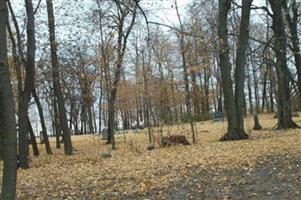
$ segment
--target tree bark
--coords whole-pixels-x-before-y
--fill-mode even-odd
[[[267,96],[267,81],[268,69],[262,69],[265,70],[263,76],[263,86],[262,99],[261,112],[263,113],[265,110],[265,105],[267,108],[266,104]],[[265,67],[269,67],[271,66],[267,66]]]
[[[283,12],[282,5],[283,7],[284,0],[276,0],[278,1],[269,0],[273,14],[273,23],[272,28],[274,32],[275,39],[275,43],[274,47],[276,56],[276,69],[278,81],[278,99],[279,97],[278,123],[277,128],[280,129],[297,128],[298,126],[292,119],[291,111],[290,88],[289,83],[290,85],[290,73],[288,69],[287,62],[287,55],[286,51],[287,43],[287,36],[285,33],[285,28],[283,18],[284,17]]]
[[[112,149],[115,149],[115,140],[114,136],[115,122],[115,110],[116,112],[115,103],[117,93],[117,89],[118,85],[121,75],[122,68],[124,56],[127,45],[127,40],[130,33],[134,24],[136,17],[136,12],[137,6],[135,6],[130,24],[126,32],[124,32],[124,25],[125,21],[124,21],[127,14],[125,14],[123,10],[118,10],[120,11],[122,16],[119,22],[118,23],[118,28],[117,51],[117,56],[115,66],[116,66],[113,80],[112,87],[109,92],[108,105],[108,137],[107,144],[112,144]],[[121,8],[120,2],[116,1],[117,7]]]
[[[34,156],[39,156],[39,152],[37,144],[35,135],[30,121],[28,117],[27,119],[28,129],[29,138],[31,142]]]
[[[253,0],[242,0],[242,13],[241,17],[239,38],[236,59],[235,82],[235,97],[234,94],[231,76],[231,65],[229,55],[228,33],[227,24],[227,19],[229,10],[231,7],[231,0],[219,0],[218,33],[220,45],[220,49],[219,54],[220,64],[222,83],[224,95],[224,105],[228,121],[228,128],[227,132],[221,139],[222,141],[227,140],[233,140],[248,139],[248,135],[245,133],[244,128],[243,112],[244,104],[244,92],[245,70],[244,71],[246,57],[245,59],[248,44],[249,23],[250,13],[250,7]]]
[[[28,120],[27,122],[28,115],[28,111],[32,88],[34,87],[35,63],[35,54],[36,48],[35,41],[34,18],[32,0],[25,0],[25,4],[27,17],[27,23],[26,27],[27,31],[27,50],[25,70],[26,70],[26,74],[24,86],[24,90],[22,91],[21,98],[19,101],[19,145],[20,167],[24,169],[29,168],[28,160],[29,150],[27,139],[28,129]]]
[[[191,128],[191,131],[193,143],[196,143],[195,129],[191,113],[190,92],[189,85],[188,72],[186,58],[186,50],[184,44],[184,30],[183,26],[179,13],[177,3],[175,0],[175,6],[177,14],[177,17],[180,24],[180,30],[181,28],[180,37],[180,52],[182,60],[183,73],[183,77],[185,90],[185,103],[188,120],[189,120]]]
[[[61,128],[59,120],[59,115],[57,105],[57,101],[55,95],[53,98],[53,104],[54,120],[55,128],[56,144],[56,148],[59,149],[60,149],[60,140],[61,132]]]
[[[245,78],[246,53],[248,48],[249,26],[250,16],[250,8],[253,0],[243,0],[242,3],[242,8],[240,26],[240,30],[239,34],[238,45],[236,53],[236,57],[235,82],[235,103],[236,107],[237,121],[238,129],[242,132],[244,132],[244,115],[243,117],[244,109],[243,111],[244,105],[244,100],[245,94],[244,92]]]
[[[45,146],[46,152],[48,155],[52,154],[52,151],[50,145],[48,136],[45,122],[43,111],[38,95],[37,96],[35,88],[33,88],[32,93],[37,106],[40,119],[40,121],[42,129],[42,133]]]
[[[253,130],[261,130],[262,128],[262,127],[259,122],[259,119],[257,114],[256,112],[253,116],[254,122]]]
[[[192,81],[193,98],[194,110],[194,116],[196,121],[197,119],[197,121],[201,120],[201,111],[199,99],[200,99],[199,90],[199,89],[196,82],[196,73],[194,72],[193,71],[191,75]]]
[[[231,6],[231,0],[219,0],[218,33],[220,45],[220,50],[219,55],[220,65],[222,84],[224,96],[224,105],[228,122],[227,134],[231,134],[235,135],[236,133],[237,124],[236,113],[236,109],[234,101],[234,94],[232,85],[233,85],[231,77],[231,65],[229,56],[229,52],[228,35],[227,23],[228,13]]]
[[[284,2],[284,7],[286,11],[286,19],[288,23],[288,26],[290,34],[290,39],[292,43],[292,49],[294,57],[295,62],[295,66],[297,71],[298,82],[297,83],[299,91],[299,95],[301,99],[301,58],[300,41],[298,35],[298,16],[300,15],[298,12],[298,6],[296,2],[296,0],[293,0],[291,8],[292,10],[293,16],[291,16],[289,11],[287,7],[287,3],[286,0]]]
[[[254,112],[253,108],[254,110],[253,102],[252,87],[250,72],[249,71],[251,70],[247,69],[247,83],[248,93],[249,109],[250,114],[252,114],[254,113],[253,110]]]
[[[1,199],[10,200],[14,200],[16,195],[16,181],[17,171],[16,173],[17,163],[16,157],[17,151],[17,135],[15,113],[14,106],[14,102],[11,84],[9,73],[8,65],[7,52],[7,40],[6,29],[7,15],[6,0],[0,0],[0,65],[0,128],[2,140],[3,160],[3,167],[2,186]]]
[[[72,155],[72,151],[73,151],[71,139],[70,131],[68,127],[68,121],[67,119],[63,96],[60,81],[60,77],[58,60],[57,55],[57,43],[55,37],[55,21],[53,11],[53,4],[52,0],[46,0],[48,18],[49,38],[51,50],[52,70],[53,75],[54,87],[54,92],[57,99],[59,113],[60,121],[60,125],[63,132],[64,147],[64,151],[65,155]]]

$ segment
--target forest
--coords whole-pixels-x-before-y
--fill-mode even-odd
[[[104,199],[137,200],[231,199],[236,200],[257,199],[301,199],[301,43],[301,0],[72,0],[0,0],[0,174],[1,200],[32,200],[36,199],[55,200],[67,199],[82,200]]]

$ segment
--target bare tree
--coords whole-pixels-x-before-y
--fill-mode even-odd
[[[185,88],[185,100],[186,110],[190,124],[193,143],[196,143],[195,129],[194,124],[192,117],[191,111],[190,92],[189,85],[188,70],[186,58],[186,54],[187,52],[184,45],[185,39],[184,34],[184,28],[181,20],[180,15],[178,10],[177,1],[175,0],[175,6],[177,14],[177,17],[180,24],[180,33],[179,31],[180,36],[179,41],[180,39],[180,50],[182,59],[183,75],[184,82]]]
[[[113,79],[112,86],[111,90],[109,91],[108,108],[108,138],[107,143],[112,145],[112,149],[115,149],[114,128],[115,128],[115,102],[117,93],[117,89],[121,74],[123,62],[124,57],[127,45],[127,41],[134,24],[136,16],[137,5],[133,2],[134,4],[132,10],[129,9],[130,3],[124,2],[123,3],[117,0],[113,0],[116,5],[118,14],[117,17],[118,22],[117,23],[117,32],[118,34],[116,52],[117,50],[117,56],[115,66]],[[131,20],[127,28],[125,22],[126,17],[131,14]]]
[[[59,65],[57,57],[57,42],[55,38],[55,20],[53,12],[53,5],[52,0],[46,0],[47,8],[48,19],[49,37],[51,52],[52,68],[53,76],[54,94],[56,98],[58,106],[59,115],[60,121],[60,125],[63,132],[64,147],[64,151],[66,155],[72,155],[72,145],[70,131],[68,127],[68,124],[64,102],[61,86],[60,80]]]

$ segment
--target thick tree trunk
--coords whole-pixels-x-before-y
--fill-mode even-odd
[[[29,168],[28,159],[29,152],[27,139],[28,129],[28,121],[27,123],[29,103],[32,89],[34,87],[35,63],[35,49],[36,51],[35,41],[34,18],[32,0],[25,0],[26,11],[27,17],[27,27],[26,25],[27,31],[27,56],[25,68],[26,70],[26,74],[24,86],[24,89],[21,95],[21,99],[19,101],[19,145],[20,167],[24,169]]]
[[[237,119],[234,95],[231,77],[231,65],[229,56],[229,52],[228,35],[227,23],[228,13],[231,6],[231,0],[219,0],[218,33],[219,40],[220,44],[220,50],[219,55],[220,65],[222,84],[224,96],[224,105],[228,122],[228,126],[226,135],[234,135],[230,138],[238,138],[239,133],[237,133]]]
[[[72,155],[72,151],[73,151],[71,139],[70,131],[68,127],[68,121],[67,119],[63,96],[60,81],[60,77],[58,60],[57,55],[57,43],[55,37],[55,21],[53,11],[53,5],[52,0],[46,0],[48,17],[49,38],[51,50],[52,70],[53,74],[54,88],[54,92],[57,99],[59,113],[60,121],[60,125],[63,132],[64,147],[64,151],[65,155]]]
[[[240,30],[239,34],[238,45],[236,54],[236,58],[235,81],[235,104],[236,108],[237,120],[238,129],[242,132],[244,132],[244,114],[243,116],[244,110],[243,111],[244,106],[244,102],[245,94],[244,92],[245,78],[246,53],[248,48],[249,26],[250,16],[250,8],[253,0],[243,0],[242,3],[242,11],[240,25]]]
[[[7,42],[6,29],[7,15],[6,0],[0,0],[0,65],[0,121],[1,119],[0,125],[2,141],[1,145],[3,149],[3,167],[2,186],[1,199],[6,200],[14,200],[16,195],[16,177],[17,173],[16,171],[17,166],[16,156],[17,152],[17,148],[16,135],[17,137],[16,123],[14,106],[14,102],[9,73],[7,55]]]
[[[224,97],[224,104],[228,121],[228,130],[226,134],[220,140],[232,140],[247,139],[248,137],[244,130],[243,110],[244,106],[244,92],[245,70],[244,72],[246,51],[248,46],[249,20],[250,16],[250,7],[253,0],[242,0],[242,15],[240,24],[240,28],[239,39],[236,58],[235,83],[235,97],[234,95],[231,76],[231,65],[229,55],[228,33],[227,26],[227,18],[229,10],[231,7],[231,0],[219,0],[218,34],[219,38],[220,46],[220,53],[219,51],[220,63],[221,75],[223,87]]]
[[[37,106],[40,119],[40,121],[42,129],[42,133],[45,146],[46,150],[46,153],[50,155],[51,153],[52,155],[52,153],[47,132],[44,116],[43,111],[38,95],[37,96],[35,88],[33,88],[32,93]]]
[[[1,121],[2,123],[1,118],[1,110],[0,112],[0,161],[4,160],[3,159],[3,135],[2,128],[3,124],[2,126]]]
[[[278,118],[278,129],[298,128],[298,126],[292,119],[291,112],[290,89],[289,85],[290,83],[289,79],[290,75],[287,64],[286,51],[287,43],[284,24],[283,17],[283,11],[282,7],[285,0],[272,1],[274,0],[269,0],[273,14],[273,23],[272,28],[274,32],[275,38],[275,52],[277,61],[276,62],[276,68],[278,80],[278,96],[279,100],[278,105],[279,103]]]

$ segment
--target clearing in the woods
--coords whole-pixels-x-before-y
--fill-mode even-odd
[[[111,152],[112,157],[103,158],[102,154],[111,150],[111,145],[104,145],[105,141],[101,141],[98,135],[72,136],[73,144],[76,150],[74,156],[63,156],[63,149],[55,150],[55,143],[51,138],[54,155],[50,156],[44,153],[38,158],[31,157],[30,164],[31,168],[27,170],[18,170],[17,191],[17,199],[23,200],[38,199],[44,200],[69,199],[214,199],[301,199],[301,130],[276,131],[272,129],[277,122],[272,115],[260,115],[261,124],[266,129],[259,131],[252,131],[253,122],[251,118],[246,119],[246,130],[252,139],[243,141],[221,142],[217,141],[226,130],[226,122],[215,122],[209,121],[197,123],[197,144],[186,146],[174,146],[163,148],[157,148],[152,151],[147,151],[148,135],[144,133],[128,133],[124,138],[123,134],[117,136],[117,150]],[[189,126],[178,125],[164,129],[164,134],[186,134],[190,142]],[[296,121],[300,125],[301,119],[297,116]]]

